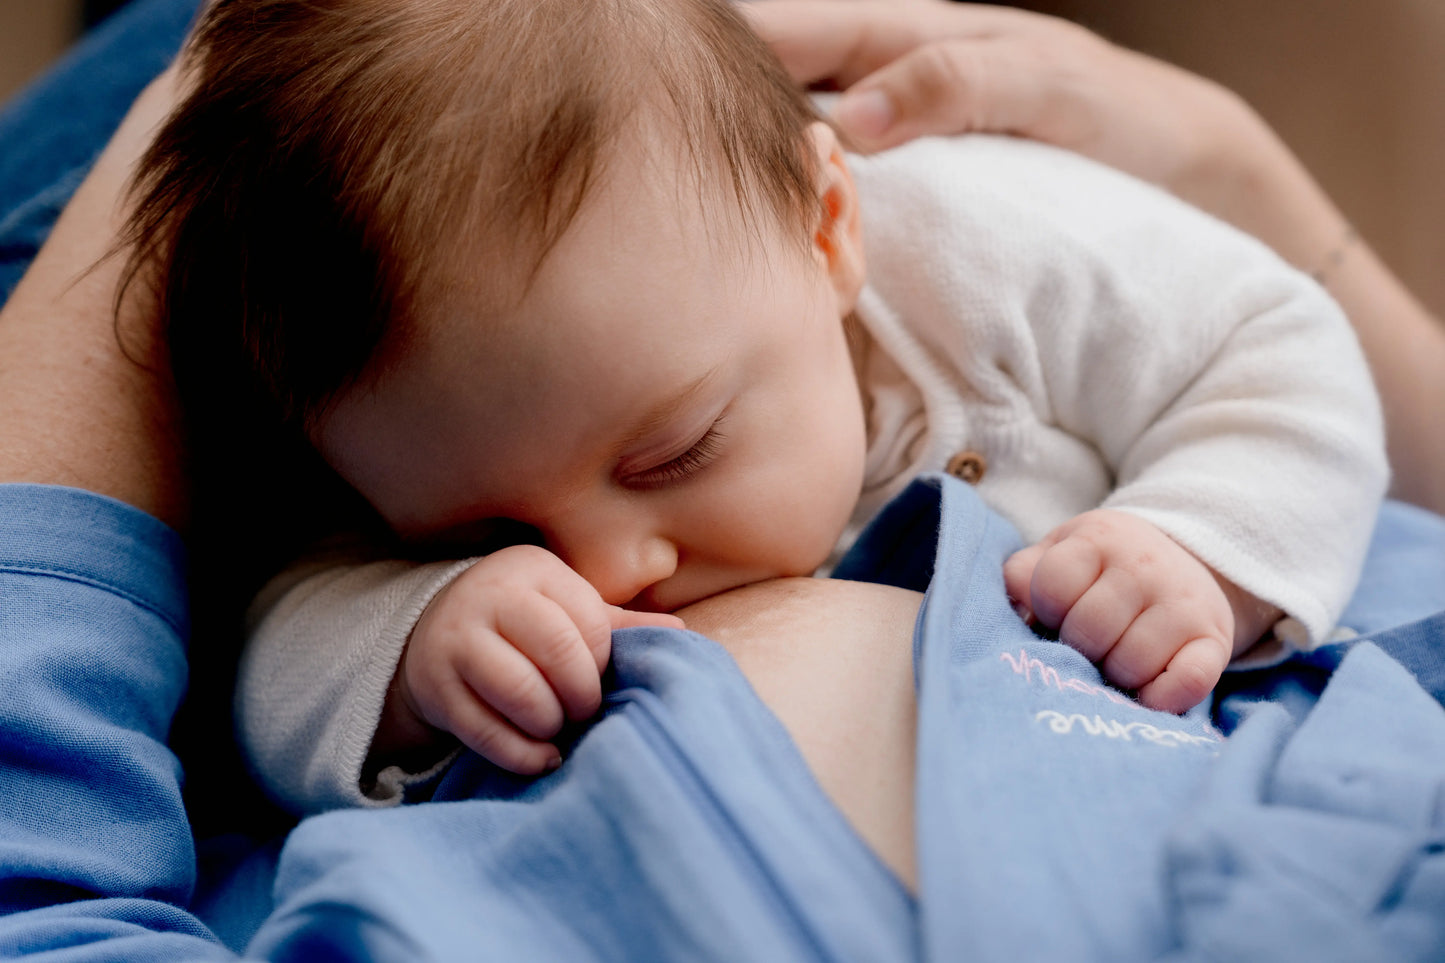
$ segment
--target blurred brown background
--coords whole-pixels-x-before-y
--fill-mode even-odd
[[[84,31],[123,5],[127,0],[0,0],[0,101],[4,100],[43,70]]]
[[[28,79],[45,67],[47,63],[68,45],[82,25],[82,0],[0,0],[0,98],[7,97]]]
[[[1030,0],[1022,5],[1078,20],[1122,44],[1141,49],[1213,77],[1243,94],[1279,131],[1316,174],[1368,239],[1438,315],[1445,316],[1445,3],[1440,0]],[[6,96],[55,56],[85,24],[105,15],[113,0],[0,0],[0,96]]]

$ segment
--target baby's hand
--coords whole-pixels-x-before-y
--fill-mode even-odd
[[[1211,691],[1234,652],[1236,636],[1235,600],[1261,608],[1252,598],[1218,577],[1211,569],[1153,525],[1129,513],[1102,509],[1081,514],[1054,530],[1040,542],[1012,555],[1004,565],[1008,594],[1044,626],[1058,630],[1059,638],[1097,664],[1114,685],[1136,691],[1145,706],[1177,713],[1194,706]]]
[[[560,764],[560,753],[550,741],[568,720],[589,719],[601,705],[601,675],[609,660],[612,629],[642,625],[683,627],[677,616],[633,612],[605,603],[594,588],[555,555],[537,546],[508,546],[478,561],[433,599],[414,628],[394,680],[373,753],[435,741],[431,727],[453,733],[462,743],[502,768],[522,774],[538,774]]]

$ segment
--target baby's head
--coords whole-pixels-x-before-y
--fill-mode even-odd
[[[404,537],[466,543],[499,517],[525,523],[612,602],[671,608],[733,586],[775,575],[807,574],[825,559],[850,515],[861,485],[865,428],[843,324],[863,279],[856,200],[836,139],[725,0],[217,0],[188,55],[198,87],[158,138],[142,176],[135,235],[152,246],[183,394],[230,393],[303,430],[330,464]]]

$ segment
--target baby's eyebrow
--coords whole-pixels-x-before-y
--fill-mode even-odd
[[[642,441],[662,428],[674,415],[677,410],[689,404],[715,380],[722,365],[716,365],[678,391],[651,407],[619,440],[614,450],[614,457],[619,457],[626,450]]]

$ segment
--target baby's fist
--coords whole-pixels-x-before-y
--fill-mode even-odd
[[[1144,706],[1179,713],[1200,702],[1213,688],[1233,654],[1235,629],[1231,603],[1211,569],[1149,522],[1126,512],[1102,509],[1084,513],[1058,527],[1041,541],[1010,556],[1004,570],[1007,591],[1027,616],[1058,632],[1059,639],[1099,665],[1106,678],[1121,689],[1135,690]]]
[[[561,759],[552,740],[568,721],[586,720],[602,705],[601,676],[609,660],[611,631],[634,625],[682,626],[675,616],[631,612],[606,603],[594,588],[553,553],[532,545],[507,547],[479,560],[434,598],[412,631],[389,697],[420,723],[452,733],[469,748],[503,768],[522,774],[535,774],[557,765]]]

